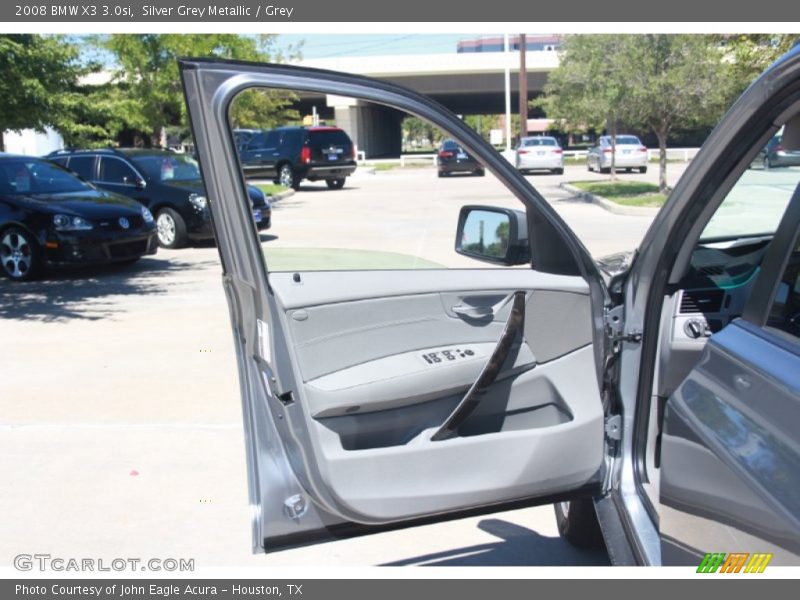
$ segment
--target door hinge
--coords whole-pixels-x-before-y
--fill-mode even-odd
[[[620,441],[622,436],[621,427],[622,422],[621,419],[621,415],[613,415],[607,418],[605,422],[605,432],[607,439],[614,441]]]
[[[618,343],[622,342],[639,343],[642,338],[642,333],[636,330],[624,332],[624,305],[620,304],[612,308],[606,309],[605,318],[605,323],[608,339],[615,345],[615,349],[618,350]]]

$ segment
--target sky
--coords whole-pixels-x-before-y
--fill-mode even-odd
[[[286,55],[290,54],[290,48],[300,46],[301,58],[312,59],[345,56],[360,56],[383,55],[453,53],[457,51],[457,43],[461,40],[498,36],[465,34],[279,34],[276,39],[276,46]],[[112,55],[107,52],[90,48],[87,44],[84,48],[84,59],[97,60],[107,67],[111,67],[115,64]],[[74,36],[75,41],[81,41],[84,36]]]
[[[310,59],[347,56],[391,55],[406,54],[455,53],[458,41],[464,39],[474,39],[482,36],[471,34],[356,34],[324,35],[280,34],[277,39],[278,46],[283,48],[303,42],[301,50],[303,58]]]

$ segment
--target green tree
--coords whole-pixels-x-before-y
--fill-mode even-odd
[[[8,130],[15,131],[32,128],[40,131],[49,126],[57,128],[75,111],[84,104],[79,88],[79,79],[97,66],[81,64],[78,48],[63,36],[23,35],[0,35],[0,71],[3,75],[3,84],[0,88],[0,150],[5,150],[3,132]]]
[[[668,193],[669,189],[666,180],[667,158],[666,154],[668,137],[675,128],[687,128],[717,123],[725,107],[724,78],[718,46],[710,36],[699,35],[648,34],[625,37],[624,49],[617,57],[627,68],[628,88],[623,99],[623,112],[628,123],[643,128],[648,128],[657,136],[659,147],[659,188],[662,193]]]
[[[800,34],[742,34],[740,35],[720,35],[713,38],[722,54],[722,63],[725,80],[724,85],[727,104],[732,104],[750,84],[755,79],[771,64],[800,41]]]
[[[280,62],[284,57],[275,51],[275,35],[243,36],[232,34],[148,34],[142,35],[115,34],[98,38],[97,43],[112,54],[120,69],[115,81],[126,86],[129,97],[135,101],[135,114],[131,119],[145,124],[154,145],[158,145],[165,126],[187,126],[187,118],[178,69],[177,59],[184,56],[211,57],[268,62]],[[261,109],[268,111],[285,109],[287,104],[286,96],[264,93],[257,102]]]
[[[629,87],[628,73],[632,67],[620,59],[627,36],[602,34],[598,35],[574,35],[566,38],[560,52],[559,67],[550,73],[544,89],[544,95],[532,101],[532,105],[543,109],[548,117],[558,120],[558,129],[568,133],[582,131],[607,129],[614,149],[617,123],[626,116],[625,100]],[[614,153],[612,152],[611,178],[614,179]]]
[[[231,124],[235,128],[269,129],[300,120],[300,113],[290,107],[295,96],[288,92],[280,92],[261,89],[250,89],[242,92],[236,97],[231,107],[230,114]]]
[[[139,117],[135,100],[128,95],[124,86],[109,83],[101,84],[88,83],[77,86],[73,94],[63,98],[64,109],[54,125],[63,138],[65,146],[85,148],[110,146],[116,144],[119,135],[124,129],[145,130],[149,124]]]
[[[424,120],[414,116],[406,116],[402,122],[402,129],[403,139],[415,149],[423,146],[429,144],[435,147],[443,140],[443,131],[436,126]]]

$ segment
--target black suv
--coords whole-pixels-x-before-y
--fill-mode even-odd
[[[330,189],[342,189],[345,179],[356,170],[355,149],[353,142],[342,129],[328,126],[302,127],[289,126],[268,130],[236,130],[235,134],[242,167],[246,177],[271,179],[277,184],[298,189],[303,178],[311,181],[324,180]]]
[[[449,139],[443,142],[440,148],[437,156],[438,176],[443,177],[448,176],[453,173],[466,172],[479,176],[485,176],[485,171],[483,165],[453,140]]]
[[[51,161],[65,167],[98,187],[130,197],[142,203],[155,215],[159,244],[166,248],[177,248],[185,245],[190,240],[211,239],[213,235],[204,187],[197,161],[190,155],[155,149],[118,148],[97,150],[59,150],[45,157]],[[271,227],[271,206],[265,194],[255,186],[247,186],[255,222],[259,230]]]

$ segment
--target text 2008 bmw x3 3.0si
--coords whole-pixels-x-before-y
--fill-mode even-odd
[[[769,552],[774,564],[800,564],[800,252],[800,170],[748,170],[755,156],[781,127],[784,147],[800,148],[800,47],[796,47],[761,76],[729,111],[677,185],[634,253],[595,261],[555,211],[508,162],[457,117],[425,97],[392,84],[356,76],[286,66],[188,59],[181,62],[182,78],[216,231],[237,354],[246,436],[254,551],[266,551],[514,506],[555,503],[560,532],[575,544],[599,543],[598,520],[612,561],[618,564],[699,564],[705,552]],[[482,163],[519,202],[519,209],[477,204],[462,206],[451,224],[458,259],[475,265],[467,269],[269,271],[252,221],[228,112],[236,95],[251,88],[349,99],[411,114],[438,127]],[[730,549],[731,532],[746,547]],[[380,228],[380,223],[363,222],[362,228]],[[477,268],[486,261],[501,268]]]

